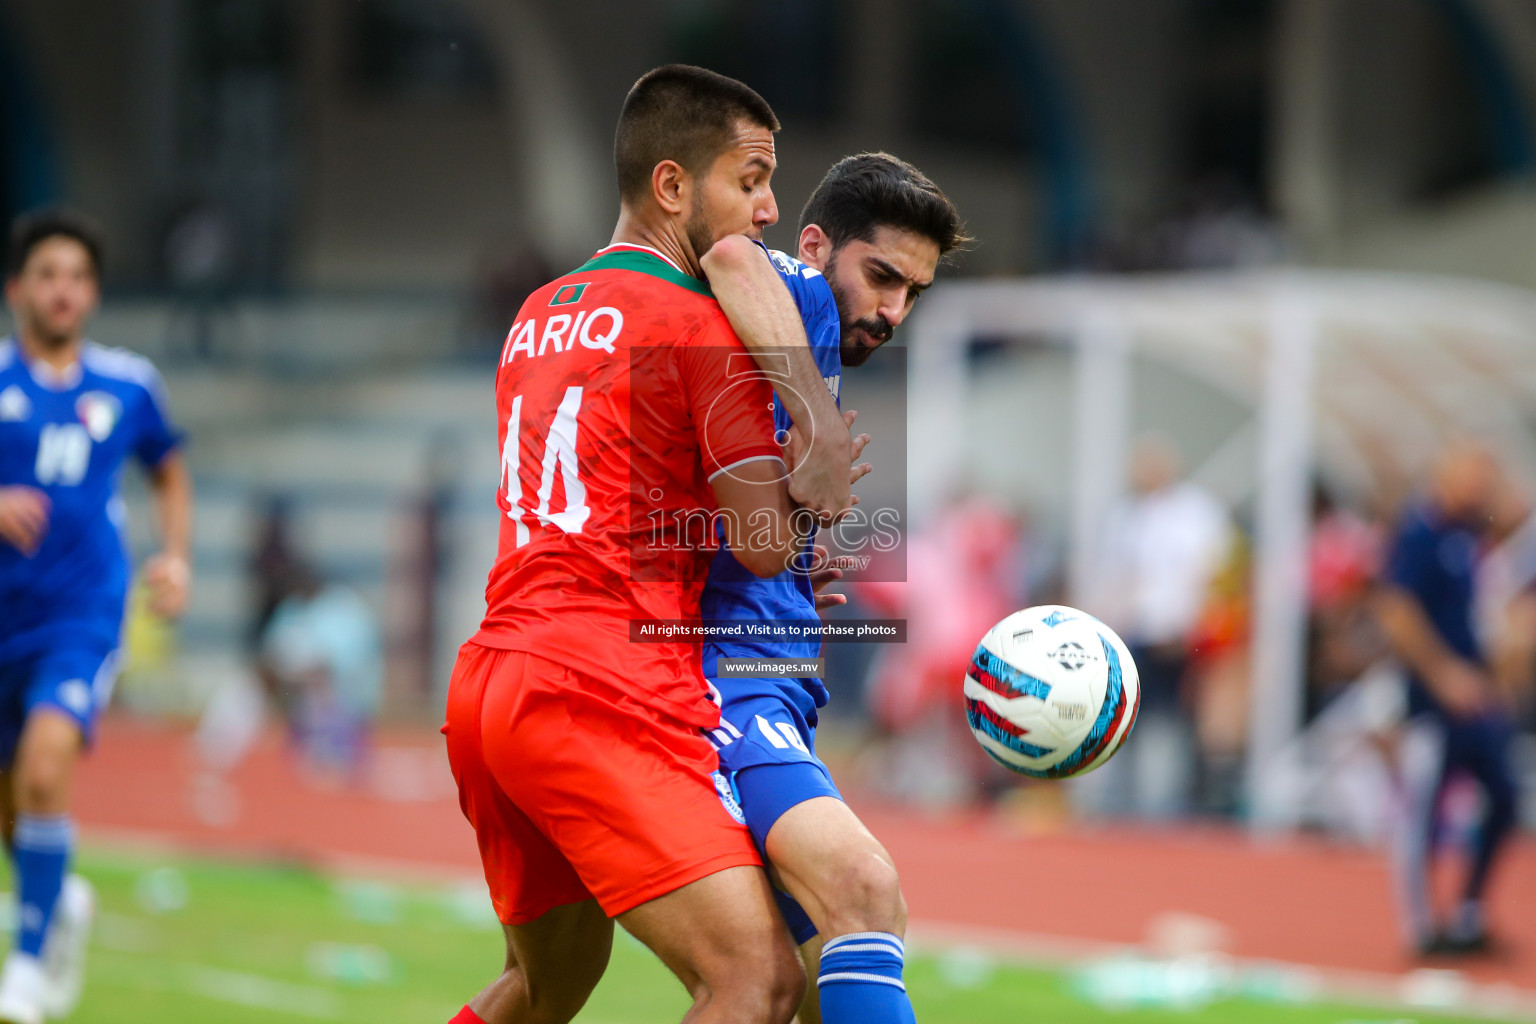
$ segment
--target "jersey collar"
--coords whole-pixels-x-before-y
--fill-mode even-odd
[[[69,366],[62,370],[56,370],[46,363],[39,360],[32,360],[28,358],[25,348],[14,335],[7,338],[15,357],[28,371],[34,382],[44,389],[57,392],[66,392],[78,387],[83,378],[83,361],[79,357]]]
[[[648,253],[662,260],[679,273],[687,273],[672,260],[660,251],[651,247],[635,243],[626,243],[622,242],[612,244],[599,250],[594,254],[594,258],[615,252],[630,251]]]

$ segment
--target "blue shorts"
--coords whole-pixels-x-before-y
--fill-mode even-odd
[[[722,695],[722,726],[707,733],[719,754],[720,764],[744,813],[748,829],[766,862],[765,840],[772,827],[787,810],[807,800],[822,796],[843,799],[826,767],[815,754],[815,728],[809,725],[798,709],[776,692],[771,680],[716,679],[710,681]],[[817,935],[816,927],[795,900],[776,889],[775,896],[798,945]]]
[[[117,650],[89,644],[56,647],[36,656],[0,664],[0,767],[8,768],[13,762],[22,731],[28,717],[36,708],[45,707],[67,715],[78,724],[87,745],[93,740],[98,712],[108,704],[116,678],[119,660]]]

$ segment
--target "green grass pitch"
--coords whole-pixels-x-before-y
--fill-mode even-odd
[[[327,879],[305,869],[186,860],[173,863],[95,850],[84,855],[78,868],[97,885],[101,911],[91,950],[85,999],[71,1020],[79,1024],[192,1021],[202,1024],[268,1024],[275,1021],[330,1021],[375,1024],[444,1022],[499,969],[501,939],[482,890]],[[1225,999],[1196,1010],[1103,1010],[1077,996],[1072,979],[1065,974],[938,951],[914,956],[906,976],[922,1024],[980,1024],[990,1022],[1151,1024],[1164,1021],[1185,1024],[1353,1024],[1462,1019],[1375,1009]],[[593,1024],[665,1024],[679,1020],[688,1003],[680,987],[646,950],[620,935],[607,976],[577,1020]]]

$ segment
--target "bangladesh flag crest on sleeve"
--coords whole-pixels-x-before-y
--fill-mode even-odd
[[[563,285],[556,291],[549,304],[551,307],[579,302],[589,283],[584,282]]]

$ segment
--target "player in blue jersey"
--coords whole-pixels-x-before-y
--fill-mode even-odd
[[[0,1022],[31,1024],[67,1013],[78,996],[92,899],[82,879],[66,878],[74,839],[68,809],[73,769],[112,690],[129,576],[118,487],[123,464],[131,457],[146,466],[158,509],[162,549],[143,569],[154,610],[169,617],[182,612],[190,583],[188,549],[191,509],[191,481],[166,407],[161,378],[147,359],[83,340],[85,327],[99,300],[100,242],[90,224],[67,212],[50,211],[23,217],[12,228],[5,292],[15,331],[0,342],[0,770],[0,818],[12,857],[18,901],[16,939],[0,973]]]
[[[819,655],[820,642],[742,642],[705,644],[703,669],[722,698],[722,725],[711,734],[755,839],[771,866],[783,912],[817,986],[800,1011],[802,1022],[910,1022],[914,1015],[903,984],[905,906],[892,858],[846,805],[814,747],[819,708],[827,703],[828,691],[818,678],[728,678],[717,673],[721,657],[810,658]],[[797,258],[764,250],[744,238],[717,243],[703,261],[714,293],[740,335],[768,345],[776,332],[784,346],[808,343],[833,398],[839,396],[842,368],[863,364],[911,311],[919,294],[931,284],[939,259],[965,241],[960,217],[950,200],[916,168],[885,153],[868,153],[840,160],[825,176],[801,213]],[[816,621],[819,607],[843,602],[840,595],[818,595],[819,586],[838,575],[837,570],[816,571],[809,549],[796,569],[767,580],[756,578],[722,547],[712,566],[702,601],[701,618],[745,621]],[[780,400],[774,412],[783,438],[792,426]],[[868,435],[854,438],[850,460],[856,463]],[[869,467],[856,464],[849,475],[856,481]]]

